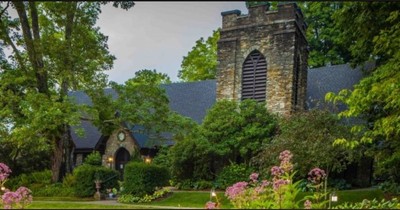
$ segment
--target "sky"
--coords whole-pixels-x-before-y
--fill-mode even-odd
[[[170,78],[172,82],[178,82],[179,78],[177,77],[183,57],[187,55],[194,45],[196,41],[202,37],[206,38],[212,35],[213,31],[222,26],[222,19],[221,12],[237,9],[242,11],[242,14],[247,14],[247,9],[244,2],[206,2],[144,2],[138,1],[133,8],[127,11],[119,8],[115,8],[110,5],[102,6],[102,11],[97,22],[101,32],[109,38],[108,41],[109,50],[116,58],[113,69],[105,72],[109,75],[109,80],[122,84],[128,79],[134,77],[136,71],[144,69],[157,70],[157,72],[166,73]]]

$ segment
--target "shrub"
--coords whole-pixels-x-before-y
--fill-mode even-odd
[[[247,168],[245,164],[239,164],[231,163],[231,165],[224,167],[220,173],[218,175],[216,180],[217,186],[217,188],[222,189],[224,189],[233,184],[242,180],[246,180],[248,178],[248,174],[249,174],[253,171],[251,168]]]
[[[361,202],[355,203],[349,203],[347,202],[343,204],[333,207],[333,209],[398,209],[400,208],[400,204],[397,199],[398,198],[393,198],[393,199],[389,201],[385,201],[384,199],[381,201],[374,199],[372,201],[365,199]]]
[[[128,194],[123,195],[119,197],[118,198],[118,202],[125,203],[148,203],[157,199],[159,199],[171,194],[171,191],[168,189],[164,189],[164,188],[154,192],[152,195],[146,195],[142,197],[139,197]]]
[[[16,177],[10,179],[6,182],[6,186],[10,189],[15,190],[20,186],[25,186],[29,188],[33,187],[31,189],[34,193],[34,187],[37,186],[37,188],[43,187],[52,183],[51,178],[51,171],[49,170],[43,170],[45,171],[32,172],[34,173],[26,174],[22,174]]]
[[[102,165],[102,159],[100,153],[98,151],[94,151],[91,153],[85,158],[84,163],[89,164],[87,165],[100,166]]]
[[[63,179],[63,184],[62,182],[63,187],[73,187],[76,183],[76,177],[71,173],[67,174]]]
[[[47,197],[54,197],[52,196],[61,197],[70,197],[74,196],[74,189],[71,187],[64,187],[63,184],[59,183],[57,183],[53,184],[44,186],[35,186],[35,185],[31,187],[32,189],[32,193],[34,196]]]
[[[138,197],[142,197],[146,194],[153,194],[157,187],[162,187],[168,185],[169,175],[168,170],[164,167],[159,166],[152,164],[148,164],[141,162],[131,162],[126,165],[124,172],[124,183],[123,187],[124,189],[123,194],[131,194]]]
[[[400,194],[400,185],[395,182],[391,180],[390,180],[379,184],[379,190],[380,188],[383,192],[398,195]]]
[[[100,191],[104,193],[107,189],[111,189],[118,186],[118,182],[119,174],[117,171],[104,167],[100,166],[96,166],[85,164],[82,165],[75,168],[73,173],[76,179],[74,186],[75,195],[79,197],[89,197],[94,195],[96,191],[94,181],[98,179],[102,181],[101,187]]]

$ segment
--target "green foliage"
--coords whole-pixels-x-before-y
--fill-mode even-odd
[[[0,6],[2,13],[0,19],[0,41],[3,48],[11,49],[10,56],[6,56],[1,49],[0,56],[0,63],[2,71],[0,73],[0,125],[9,125],[9,130],[0,133],[0,139],[7,139],[12,143],[11,151],[7,153],[13,161],[19,163],[24,161],[25,155],[20,157],[20,153],[43,154],[53,151],[52,161],[53,181],[59,181],[59,174],[63,158],[62,150],[66,149],[65,161],[68,171],[70,167],[68,145],[64,144],[66,148],[57,148],[53,145],[64,145],[60,142],[71,143],[69,135],[70,126],[79,125],[80,118],[84,108],[78,105],[68,98],[68,92],[77,89],[85,91],[102,90],[107,84],[106,80],[107,76],[103,71],[111,69],[115,57],[109,53],[107,43],[107,36],[102,34],[96,24],[101,8],[101,2],[37,2],[26,4],[22,2],[10,2]],[[126,9],[134,5],[130,3],[117,4]],[[17,14],[19,18],[10,17],[12,13]],[[36,165],[37,158],[35,157],[31,165]]]
[[[350,60],[350,53],[347,46],[341,45],[338,42],[339,35],[341,31],[337,28],[335,28],[335,22],[332,15],[334,14],[343,7],[343,2],[297,2],[304,15],[304,19],[307,24],[306,36],[310,49],[308,61],[308,67],[313,68],[324,66],[330,64],[334,65],[346,63]]]
[[[280,156],[286,152],[288,155],[281,159],[280,167],[276,166],[273,167],[278,169],[271,173],[272,178],[271,181],[266,180],[262,180],[259,178],[259,174],[255,173],[251,174],[248,182],[239,182],[227,188],[225,193],[235,208],[248,209],[257,209],[261,208],[266,209],[292,209],[299,208],[299,202],[296,198],[300,191],[299,184],[301,182],[294,182],[293,177],[296,172],[293,172],[293,165],[291,162],[292,154],[288,151],[283,151]]]
[[[118,94],[117,100],[113,101],[114,110],[118,110],[118,115],[113,121],[115,125],[120,125],[120,123],[125,122],[131,125],[139,125],[143,127],[143,132],[146,133],[151,137],[157,139],[163,139],[159,134],[163,131],[168,131],[170,127],[169,119],[171,112],[168,105],[169,101],[164,89],[163,89],[154,81],[148,83],[145,81],[147,77],[150,73],[146,71],[142,71],[137,74],[138,77],[135,77],[127,80],[124,85],[113,83],[111,84]]]
[[[98,151],[94,151],[91,153],[85,158],[84,163],[89,165],[96,166],[100,166],[102,165],[102,161],[100,153]]]
[[[344,179],[329,179],[328,182],[328,187],[338,190],[346,190],[351,189],[352,185],[349,183]]]
[[[254,171],[252,168],[250,168],[244,164],[240,164],[232,163],[231,164],[223,168],[221,172],[217,175],[216,182],[217,188],[221,189],[225,189],[229,186],[233,184],[242,180],[246,180],[251,172]]]
[[[137,197],[133,195],[129,194],[121,195],[123,196],[118,197],[118,202],[125,203],[148,203],[153,201],[167,196],[171,194],[171,191],[168,189],[163,188],[154,192],[152,195],[147,195],[147,194],[142,197]]]
[[[169,169],[171,165],[169,155],[168,157],[168,153],[170,148],[169,146],[162,146],[159,150],[154,158],[153,157],[152,163],[156,165],[162,166]]]
[[[188,55],[183,57],[183,60],[181,66],[182,69],[178,71],[178,77],[183,81],[197,81],[211,79],[216,79],[217,63],[217,42],[220,36],[219,34],[219,30],[215,30],[212,35],[205,40],[202,38],[196,41],[196,44],[188,54]]]
[[[202,133],[207,140],[213,145],[212,150],[217,156],[216,162],[221,168],[229,164],[229,162],[243,163],[248,163],[252,157],[260,151],[261,145],[269,142],[271,138],[275,133],[276,123],[276,118],[267,111],[265,103],[259,103],[254,100],[248,100],[242,101],[239,105],[236,101],[222,100],[216,103],[212,108],[208,110],[207,114],[204,119],[201,127]]]
[[[163,73],[158,73],[155,69],[153,70],[144,69],[136,72],[135,73],[135,77],[130,80],[131,83],[138,84],[146,85],[150,84],[155,85],[165,84],[169,84],[171,83],[170,79],[168,75]]]
[[[130,162],[125,166],[124,175],[124,180],[123,187],[124,189],[123,194],[130,194],[134,196],[141,197],[147,194],[153,194],[156,188],[162,187],[168,184],[169,176],[168,170],[166,168],[152,164],[149,164],[137,162]]]
[[[316,110],[312,110],[308,112],[294,114],[289,118],[281,120],[279,124],[280,132],[272,141],[270,144],[265,144],[261,153],[253,158],[252,164],[258,167],[261,172],[268,173],[271,165],[276,162],[279,151],[287,149],[291,151],[294,155],[295,166],[298,178],[306,178],[309,169],[318,166],[322,168],[327,172],[339,172],[345,169],[348,164],[352,162],[356,155],[355,151],[352,151],[342,147],[332,146],[335,139],[349,136],[349,130],[345,126],[341,125],[336,116],[326,111]]]
[[[202,137],[192,138],[188,137],[188,138],[178,142],[172,147],[170,149],[169,155],[171,167],[170,168],[172,179],[175,183],[183,182],[183,180],[212,180],[211,168],[210,170],[211,165],[210,164],[212,160],[211,147],[210,143]]]
[[[63,179],[63,182],[62,183],[63,187],[68,188],[68,187],[72,187],[76,185],[76,177],[71,173],[67,174]]]
[[[76,181],[73,187],[76,196],[81,197],[90,197],[94,195],[96,191],[95,184],[95,180],[102,180],[100,191],[104,193],[107,189],[111,189],[118,186],[118,181],[119,175],[118,171],[113,170],[105,167],[100,166],[96,166],[85,164],[79,166],[74,169],[73,174],[76,180]]]
[[[336,14],[337,26],[342,31],[340,40],[349,47],[353,58],[351,62],[355,65],[362,64],[366,61],[371,60],[376,60],[377,65],[375,69],[367,72],[367,76],[354,86],[354,90],[343,90],[336,94],[330,93],[326,95],[326,100],[336,103],[342,103],[346,105],[347,109],[339,114],[340,117],[351,118],[360,118],[364,121],[353,126],[352,131],[361,137],[356,138],[350,138],[338,139],[335,143],[345,145],[353,148],[366,145],[370,148],[369,154],[374,155],[377,161],[376,176],[386,177],[400,184],[400,175],[398,171],[392,169],[400,167],[399,163],[400,157],[399,149],[400,131],[399,109],[400,103],[398,99],[400,75],[400,54],[398,50],[400,39],[400,18],[399,14],[400,2],[391,2],[386,4],[382,2],[346,2],[343,8]],[[364,26],[368,23],[368,27]]]
[[[379,184],[379,190],[380,188],[383,192],[392,194],[396,195],[400,195],[400,185],[397,183],[391,180],[390,180]]]
[[[387,201],[384,199],[383,199],[380,201],[374,199],[371,201],[366,199],[361,202],[357,203],[349,203],[347,202],[343,204],[333,207],[333,209],[398,209],[400,208],[400,204],[397,199],[398,198],[394,198],[391,200]]]
[[[65,187],[60,183],[53,183],[55,184],[47,185],[43,186],[33,185],[31,189],[32,191],[33,196],[48,197],[73,197],[75,194],[74,189],[71,187]]]
[[[14,177],[10,179],[5,183],[6,187],[12,190],[15,190],[21,186],[24,186],[28,188],[32,188],[32,185],[35,185],[39,187],[43,187],[52,183],[51,176],[51,171],[49,170],[45,170],[43,171],[39,171],[27,174],[22,174],[18,176]]]

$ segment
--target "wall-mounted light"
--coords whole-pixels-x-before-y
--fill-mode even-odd
[[[113,157],[109,156],[111,157],[108,157],[107,161],[109,164],[110,169],[112,169]]]
[[[145,160],[145,163],[150,164],[152,160],[149,156],[146,156],[144,160]]]

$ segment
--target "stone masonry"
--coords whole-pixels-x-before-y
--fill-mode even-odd
[[[114,162],[111,164],[111,168],[115,170],[116,153],[121,147],[126,149],[129,153],[132,156],[135,152],[139,152],[139,147],[135,141],[130,134],[130,132],[122,129],[118,130],[117,130],[112,133],[107,141],[104,154],[102,157],[102,165],[105,166],[109,167],[108,158],[112,157]],[[126,139],[122,142],[118,140],[117,136],[120,131],[125,132],[126,136]]]
[[[243,65],[246,58],[252,51],[257,50],[262,53],[266,60],[267,66],[266,97],[267,109],[273,112],[286,116],[297,110],[303,110],[305,107],[307,81],[307,64],[308,52],[305,34],[306,25],[303,20],[303,15],[295,3],[279,3],[277,11],[268,11],[268,4],[249,6],[249,15],[241,15],[241,11],[237,10],[222,12],[222,27],[218,44],[217,100],[225,99],[241,101],[241,77]]]

